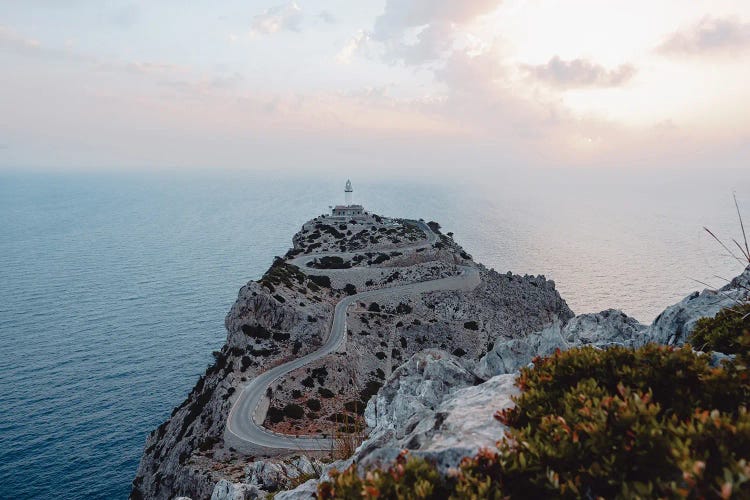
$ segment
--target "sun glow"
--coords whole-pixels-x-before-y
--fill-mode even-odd
[[[529,2],[518,0],[505,1],[493,14],[482,17],[471,27],[475,46],[482,47],[481,40],[495,40],[508,57],[507,63],[520,68],[547,64],[555,56],[564,61],[585,60],[594,62],[606,72],[630,63],[635,69],[633,77],[617,86],[550,89],[534,88],[521,72],[509,72],[515,80],[514,85],[524,88],[528,96],[534,93],[557,92],[565,106],[578,116],[594,115],[630,126],[653,126],[668,120],[695,127],[733,123],[734,128],[746,122],[747,106],[745,83],[750,79],[750,64],[737,64],[739,55],[718,61],[705,62],[690,60],[669,61],[655,51],[666,35],[701,18],[701,5],[672,1],[643,4],[616,0],[604,2],[594,0]],[[711,6],[716,16],[744,13],[750,19],[750,3],[720,0]],[[715,109],[726,106],[732,111],[718,118]]]

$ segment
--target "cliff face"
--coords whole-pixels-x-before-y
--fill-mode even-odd
[[[365,414],[371,433],[350,459],[328,465],[323,470],[320,479],[312,479],[294,489],[277,494],[275,498],[281,500],[307,499],[315,492],[319,481],[327,478],[331,469],[343,470],[353,462],[365,469],[374,466],[390,465],[402,449],[409,449],[411,454],[428,458],[444,472],[459,465],[461,458],[474,455],[479,448],[492,446],[505,435],[506,428],[492,417],[495,411],[513,407],[512,397],[518,393],[515,381],[517,370],[531,362],[534,356],[551,354],[554,350],[589,345],[605,348],[614,344],[635,347],[651,342],[674,345],[683,345],[699,318],[713,316],[722,309],[750,299],[750,267],[722,289],[694,292],[678,303],[668,307],[651,325],[644,325],[616,310],[607,310],[599,313],[579,315],[567,321],[554,321],[544,328],[521,338],[502,339],[474,366],[448,353],[434,350],[421,351],[396,370],[376,396],[369,401]],[[716,365],[727,356],[714,352],[710,363]]]
[[[171,498],[182,495],[196,499],[210,497],[218,481],[225,480],[222,487],[247,481],[246,466],[264,455],[278,454],[278,450],[261,450],[252,457],[223,443],[228,414],[245,383],[274,366],[319,350],[329,336],[335,303],[355,292],[394,288],[409,283],[435,280],[460,274],[463,268],[475,269],[481,281],[471,290],[444,290],[425,293],[386,293],[372,300],[355,301],[346,314],[347,334],[345,348],[284,376],[269,389],[270,401],[264,426],[282,433],[315,435],[335,433],[340,422],[375,425],[372,415],[363,415],[365,407],[390,375],[420,351],[437,348],[455,357],[462,366],[472,367],[499,342],[526,336],[554,322],[566,323],[573,314],[554,288],[554,283],[541,277],[500,274],[473,262],[468,254],[449,237],[439,234],[430,245],[418,224],[374,216],[364,220],[332,223],[323,217],[309,221],[293,239],[294,246],[284,258],[277,258],[262,279],[243,286],[226,318],[227,340],[221,351],[214,353],[215,362],[202,376],[186,400],[148,438],[133,486],[132,498]],[[332,250],[341,254],[341,260],[300,261]],[[302,408],[300,414],[292,414],[289,408]]]

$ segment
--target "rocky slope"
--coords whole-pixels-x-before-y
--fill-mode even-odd
[[[549,354],[556,349],[566,349],[589,344],[603,348],[615,344],[635,347],[648,342],[683,345],[699,318],[713,316],[721,309],[750,298],[750,266],[743,273],[721,289],[694,292],[678,303],[669,307],[650,325],[644,325],[616,310],[607,310],[600,313],[579,315],[566,322],[556,321],[539,331],[517,339],[501,340],[473,367],[448,353],[437,351],[424,351],[417,354],[395,372],[368,405],[365,413],[371,433],[350,459],[330,464],[324,467],[320,478],[312,479],[294,489],[277,494],[274,498],[289,500],[308,499],[331,469],[343,470],[353,462],[364,468],[390,464],[402,449],[408,449],[413,454],[427,457],[444,471],[457,466],[462,457],[472,455],[481,447],[492,447],[505,433],[504,426],[492,418],[493,412],[513,406],[512,397],[518,393],[514,383],[517,369],[527,364],[537,355]],[[718,363],[724,356],[714,352],[714,363]]]
[[[294,246],[284,258],[277,258],[262,279],[244,285],[226,319],[227,341],[185,402],[174,410],[170,419],[149,435],[133,488],[132,498],[172,498],[182,495],[192,498],[245,499],[285,490],[275,498],[309,498],[318,481],[332,468],[341,469],[353,461],[363,466],[392,460],[403,448],[430,458],[445,470],[483,446],[491,446],[504,435],[504,428],[491,415],[513,403],[515,372],[538,355],[587,344],[604,348],[614,344],[637,346],[650,341],[671,344],[683,344],[697,320],[749,296],[750,268],[719,291],[696,292],[666,310],[650,325],[644,325],[616,310],[574,316],[551,282],[541,277],[500,274],[473,262],[470,256],[446,234],[428,248],[400,251],[425,237],[408,222],[373,216],[363,221],[335,222],[320,217],[307,223],[293,239]],[[317,350],[328,335],[334,304],[348,293],[450,276],[458,263],[478,268],[482,282],[471,291],[448,291],[409,296],[390,295],[387,299],[354,304],[348,311],[346,352],[333,354],[286,376],[273,386],[265,426],[285,433],[342,435],[367,428],[366,437],[350,458],[331,462],[330,454],[281,454],[275,449],[249,457],[223,444],[223,433],[227,416],[239,388],[254,376],[289,359]],[[349,252],[341,261],[316,259],[311,270],[289,264],[294,257],[332,251]]]
[[[427,248],[405,249],[426,238],[414,223],[374,216],[362,220],[341,222],[319,217],[307,223],[293,239],[293,248],[282,258],[277,258],[262,279],[244,285],[226,318],[227,341],[186,400],[174,410],[170,418],[149,435],[133,486],[132,498],[172,498],[182,495],[196,499],[209,497],[217,490],[223,498],[248,496],[254,487],[248,467],[264,457],[279,454],[275,451],[249,457],[224,444],[223,433],[229,411],[242,384],[270,367],[317,350],[326,341],[335,303],[349,293],[454,275],[457,264],[473,266],[480,272],[481,283],[471,291],[450,291],[411,295],[390,294],[380,301],[354,304],[347,314],[348,335],[345,352],[333,354],[286,376],[273,388],[265,426],[291,434],[338,434],[367,425],[377,425],[378,415],[363,412],[383,384],[405,362],[426,349],[441,349],[441,356],[456,357],[470,383],[477,379],[469,370],[499,342],[529,335],[554,322],[567,322],[573,315],[550,281],[540,277],[497,273],[471,261],[471,257],[447,235],[440,234],[436,242]],[[331,251],[352,253],[345,262],[317,260],[312,270],[289,264],[297,256]],[[432,440],[436,436],[419,426],[419,437],[404,434],[403,439]]]

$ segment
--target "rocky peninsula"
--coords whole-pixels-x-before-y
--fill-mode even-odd
[[[575,316],[555,289],[555,283],[542,276],[521,276],[484,268],[435,223],[367,215],[351,218],[320,216],[303,225],[286,256],[276,258],[264,276],[243,286],[226,319],[227,341],[184,402],[147,439],[130,498],[246,499],[276,493],[275,498],[309,498],[331,469],[341,470],[353,462],[362,465],[388,463],[404,449],[428,458],[445,472],[459,461],[502,438],[505,427],[492,417],[496,411],[513,406],[515,372],[537,356],[582,345],[636,347],[651,341],[675,346],[684,343],[696,321],[748,296],[750,269],[720,290],[696,292],[666,310],[650,325],[644,325],[616,310]]]

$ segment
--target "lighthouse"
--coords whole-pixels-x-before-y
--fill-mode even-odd
[[[346,218],[352,218],[354,219],[363,217],[366,214],[362,205],[354,204],[352,203],[353,193],[353,189],[351,181],[347,180],[345,184],[345,204],[333,207],[332,212],[332,217],[345,219]]]
[[[351,205],[352,203],[353,190],[352,185],[350,180],[347,180],[345,186],[345,205]]]

